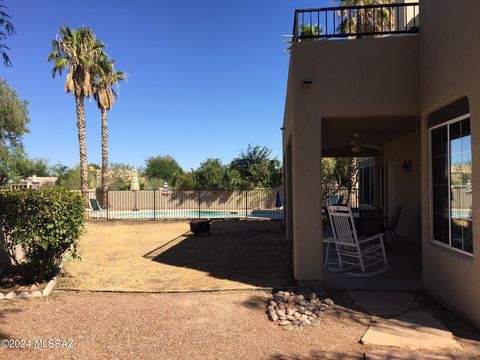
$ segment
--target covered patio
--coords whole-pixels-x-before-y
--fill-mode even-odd
[[[400,117],[358,117],[322,118],[322,157],[348,157],[357,158],[359,168],[358,196],[349,196],[349,204],[352,208],[365,207],[377,210],[378,216],[382,215],[387,219],[391,218],[396,207],[402,207],[395,231],[399,241],[395,241],[392,233],[386,232],[385,241],[387,248],[387,259],[390,267],[386,272],[371,278],[355,278],[345,272],[338,272],[325,269],[324,280],[326,288],[347,289],[404,290],[418,290],[422,288],[421,279],[420,207],[420,146],[419,119],[415,116],[404,116]],[[332,236],[328,224],[323,233],[323,237]],[[357,228],[362,221],[357,218]]]

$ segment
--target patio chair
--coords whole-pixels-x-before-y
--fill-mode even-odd
[[[93,211],[106,211],[100,205],[97,199],[93,198],[91,198],[90,200],[89,198],[90,205]]]
[[[351,210],[349,206],[329,206],[328,211],[339,262],[339,268],[345,271],[351,268],[356,268],[362,271],[347,272],[349,275],[361,277],[371,277],[382,273],[389,269],[384,243],[384,233],[379,233],[369,237],[359,239]],[[374,269],[380,265],[380,269]],[[343,266],[348,264],[349,268]]]
[[[399,220],[400,213],[403,208],[403,206],[396,206],[393,211],[391,218],[386,220],[384,224],[384,230],[386,234],[390,234],[392,238],[397,244],[398,246],[400,243],[399,238],[395,231],[396,228]]]

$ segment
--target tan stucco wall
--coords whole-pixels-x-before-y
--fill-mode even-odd
[[[402,138],[385,145],[385,161],[401,162],[408,152],[413,168],[410,174],[394,174],[400,198],[413,210],[402,213],[404,221],[421,222],[421,230],[423,261],[423,281],[425,289],[480,327],[480,223],[477,219],[480,213],[480,175],[480,109],[480,20],[480,0],[421,0],[420,5],[420,35],[355,40],[303,42],[292,47],[284,122],[284,151],[290,143],[292,150],[291,164],[286,164],[292,175],[291,188],[293,207],[294,265],[296,279],[321,279],[322,272],[321,265],[322,253],[321,242],[322,230],[319,204],[320,195],[321,118],[421,115],[420,160],[414,148],[418,143],[418,138],[412,139],[417,144],[410,144],[408,138]],[[474,253],[472,258],[441,247],[430,242],[429,146],[426,120],[429,113],[467,95],[470,103],[473,163],[473,220]],[[405,228],[401,223],[399,231],[403,236],[414,237],[416,232]],[[417,215],[413,209],[418,208],[417,190],[420,182],[421,210]],[[302,81],[313,81],[312,86],[302,86]]]
[[[387,213],[390,217],[396,204],[403,207],[397,227],[397,234],[413,241],[420,242],[421,238],[421,184],[420,141],[420,131],[403,136],[385,144],[384,146],[383,161],[387,163],[388,171],[394,179],[387,179],[386,201],[387,207]],[[402,166],[404,161],[411,161],[412,167],[411,172],[404,172]]]
[[[380,39],[370,39],[304,42],[299,44],[294,44],[291,53],[283,133],[284,155],[291,144],[291,161],[285,156],[287,176],[291,170],[292,208],[292,224],[287,224],[287,233],[292,230],[294,241],[294,276],[300,282],[320,281],[322,277],[322,240],[321,187],[322,117],[395,116],[418,115],[418,80],[417,55],[418,41],[416,36],[405,36]],[[304,86],[303,81],[312,81],[312,85]]]
[[[454,2],[447,0],[421,0],[420,43],[420,101],[422,112],[422,162],[428,164],[429,147],[426,120],[430,113],[464,96],[468,96],[470,104],[472,139],[473,169],[472,181],[475,185],[473,191],[473,224],[474,254],[473,259],[431,243],[430,224],[429,169],[427,165],[423,167],[422,178],[422,199],[423,219],[422,223],[423,245],[423,282],[426,289],[439,298],[446,304],[463,314],[480,327],[480,223],[478,219],[480,212],[480,170],[480,83],[480,22],[477,17],[480,12],[480,0],[459,0]]]

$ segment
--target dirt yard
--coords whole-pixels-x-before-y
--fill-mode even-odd
[[[271,294],[265,291],[244,291],[221,293],[157,294],[133,294],[75,293],[56,290],[50,298],[22,300],[0,303],[0,338],[28,340],[43,339],[46,347],[42,349],[32,347],[20,349],[0,348],[0,358],[5,359],[226,359],[261,359],[284,360],[331,359],[363,359],[363,353],[374,350],[405,351],[401,349],[360,345],[359,340],[367,330],[372,318],[356,306],[344,292],[332,292],[328,294],[338,304],[323,317],[318,328],[308,327],[304,330],[295,329],[288,332],[267,319],[265,309]],[[478,359],[480,352],[478,333],[447,312],[440,309],[431,312],[449,326],[462,348],[451,353],[441,353],[443,359]],[[48,348],[49,339],[65,340],[69,348]],[[431,354],[420,352],[424,359],[432,359]]]
[[[196,237],[190,233],[188,222],[119,222],[88,223],[85,235],[80,239],[79,250],[81,261],[69,260],[59,284],[60,288],[89,290],[144,291],[176,291],[230,289],[239,289],[259,287],[281,287],[293,285],[291,248],[289,243],[284,240],[282,225],[280,221],[245,221],[228,220],[212,222],[210,235]]]

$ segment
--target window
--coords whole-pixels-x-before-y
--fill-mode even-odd
[[[431,159],[431,189],[432,241],[469,254],[473,254],[472,229],[472,163],[470,118],[468,114],[431,128],[430,133]]]
[[[370,165],[370,164],[362,166],[360,163],[359,174],[359,178],[360,192],[359,196],[360,200],[360,204],[374,205],[374,165]]]

